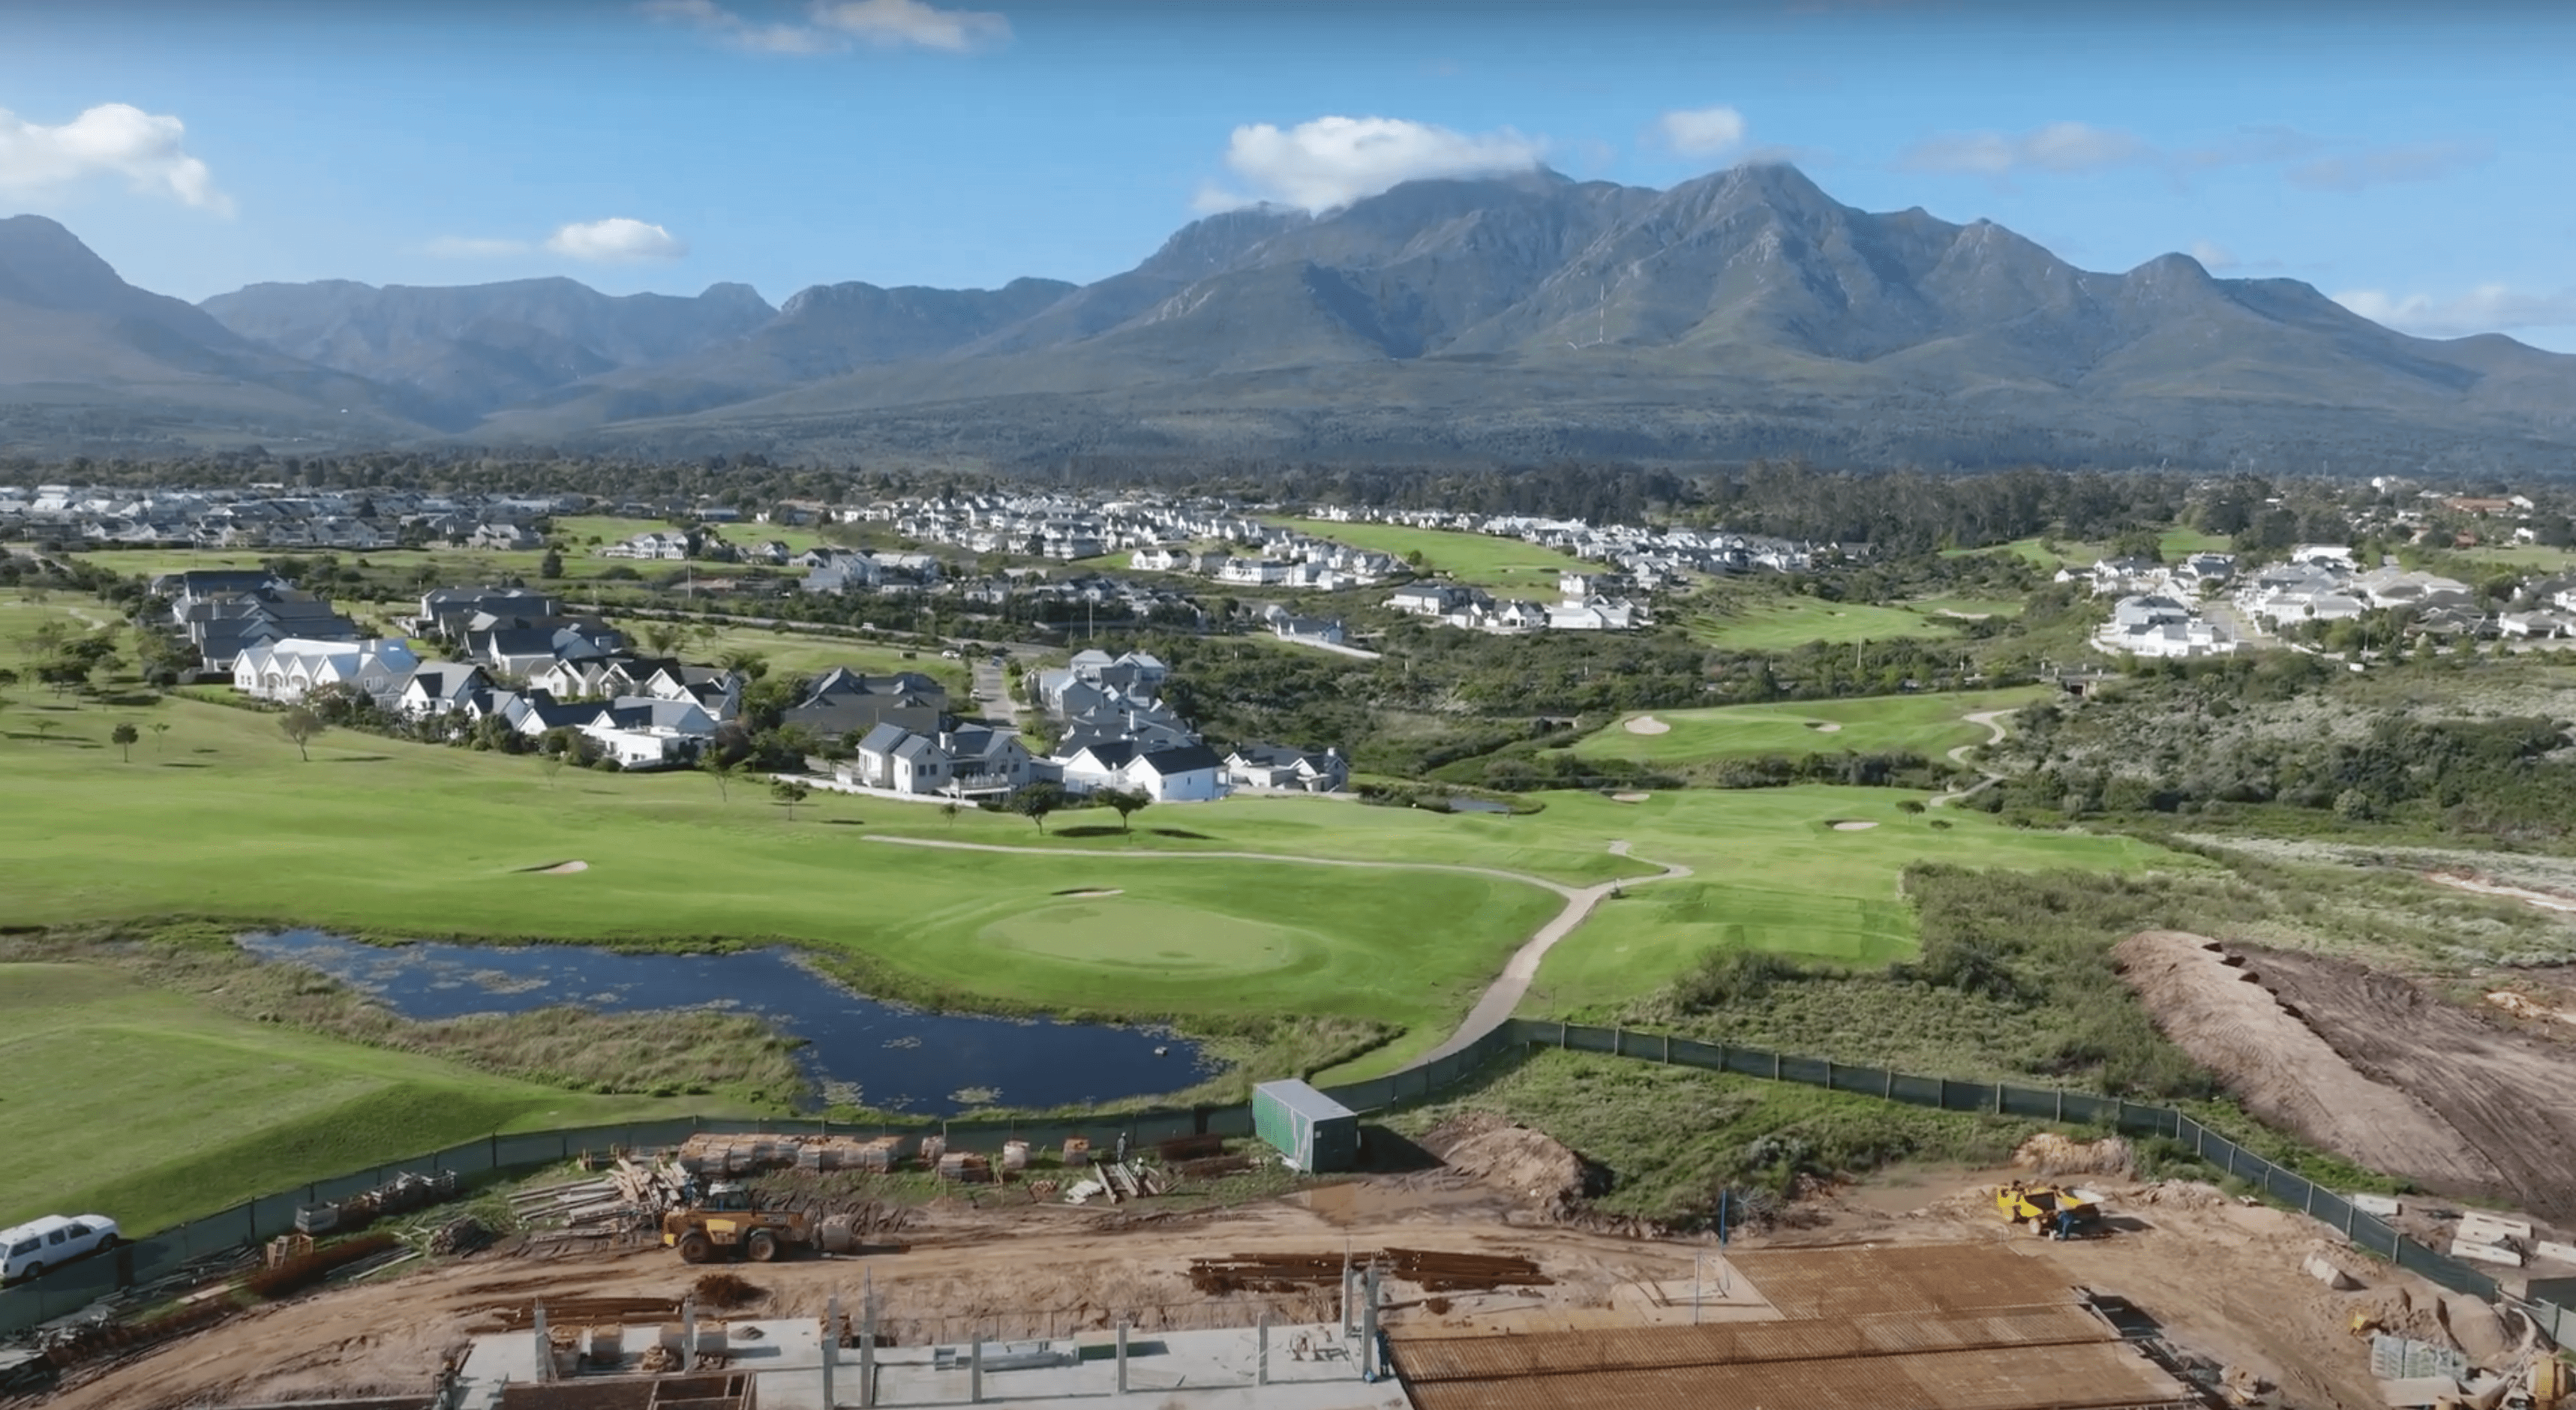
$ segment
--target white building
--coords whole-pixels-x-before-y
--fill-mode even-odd
[[[256,699],[296,702],[315,689],[337,685],[350,685],[375,699],[387,699],[397,692],[420,666],[419,658],[400,642],[376,639],[351,642],[287,638],[271,644],[248,646],[234,659],[234,687]]]

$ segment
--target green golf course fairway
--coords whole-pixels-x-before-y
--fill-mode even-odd
[[[502,1131],[550,1128],[684,1115],[709,1107],[706,1099],[591,1096],[492,1076],[424,1056],[386,1051],[222,1014],[175,992],[144,985],[111,971],[80,965],[0,964],[0,1069],[12,1073],[6,1104],[12,1139],[0,1142],[0,1226],[45,1213],[106,1212],[136,1234],[219,1209],[246,1196]]]
[[[1607,564],[1589,563],[1561,551],[1518,540],[1470,532],[1414,528],[1404,525],[1295,519],[1278,522],[1319,538],[1402,557],[1419,552],[1424,570],[1508,595],[1555,600],[1559,573],[1566,571],[1608,572]]]
[[[1991,691],[1910,695],[1645,712],[1624,716],[1572,746],[1577,756],[1668,763],[1776,754],[1913,751],[1935,759],[1955,745],[1986,742],[1990,731],[1964,720],[1969,713],[2016,708],[2046,697],[2044,688],[2026,687]],[[1646,717],[1670,727],[1663,733],[1638,733],[1629,728],[1630,721]]]
[[[1762,596],[1713,603],[1683,616],[1692,639],[1709,645],[1751,651],[1784,651],[1816,642],[1841,645],[1869,641],[1952,636],[1965,624],[1962,618],[1943,615],[1943,610],[1959,610],[1961,604],[1948,600],[1903,608],[1790,596]],[[2017,610],[2014,604],[1972,603],[1971,607]]]
[[[1182,909],[1161,902],[1129,900],[1123,897],[1073,900],[1014,912],[984,926],[977,936],[986,942],[1051,961],[1122,968],[1161,974],[1184,973],[1196,978],[1245,977],[1328,960],[1330,941],[1282,926]]]

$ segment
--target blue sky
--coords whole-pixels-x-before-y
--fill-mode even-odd
[[[260,280],[463,283],[561,272],[615,293],[748,281],[774,302],[821,281],[990,287],[1022,274],[1088,281],[1133,265],[1199,211],[1253,197],[1327,206],[1407,176],[1541,161],[1571,175],[1662,187],[1749,158],[1786,155],[1847,204],[2002,221],[2085,268],[2123,270],[2171,249],[2195,253],[2224,276],[2301,278],[2383,320],[2432,336],[2491,330],[2576,352],[2576,7],[2529,4],[1992,4],[1969,0],[1777,0],[1773,3],[1416,4],[857,0],[553,0],[544,3],[0,3],[0,208],[60,218],[138,284],[195,299]]]

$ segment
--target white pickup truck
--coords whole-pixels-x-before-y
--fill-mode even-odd
[[[39,1276],[46,1270],[115,1246],[121,1241],[117,1222],[97,1214],[72,1217],[48,1216],[0,1231],[0,1282],[12,1283]]]

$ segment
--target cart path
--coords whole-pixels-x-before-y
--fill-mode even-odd
[[[1169,859],[1232,859],[1291,864],[1477,875],[1536,886],[1561,896],[1566,904],[1518,948],[1448,1039],[1409,1066],[1418,1066],[1467,1047],[1509,1019],[1526,994],[1549,950],[1579,927],[1599,903],[1628,887],[1684,878],[1694,874],[1689,866],[1638,858],[1662,869],[1657,876],[1613,880],[1586,887],[1575,887],[1536,876],[1480,866],[1332,858],[1237,851],[1137,852],[1106,858],[1112,860]],[[1061,849],[881,835],[864,838],[872,843],[1059,858],[1083,855]],[[1631,857],[1629,841],[1609,842],[1607,851],[1619,857]]]
[[[1955,763],[1965,766],[1969,763],[1966,756],[1971,750],[2001,743],[2007,734],[2001,718],[2014,713],[2021,707],[1972,712],[1962,717],[1965,722],[1983,726],[1990,731],[1990,738],[1981,744],[1969,744],[1953,747],[1946,755]],[[1942,793],[1930,799],[1928,807],[1940,807],[1960,801],[2005,780],[2004,774],[1980,767],[1981,780],[1966,788]]]

